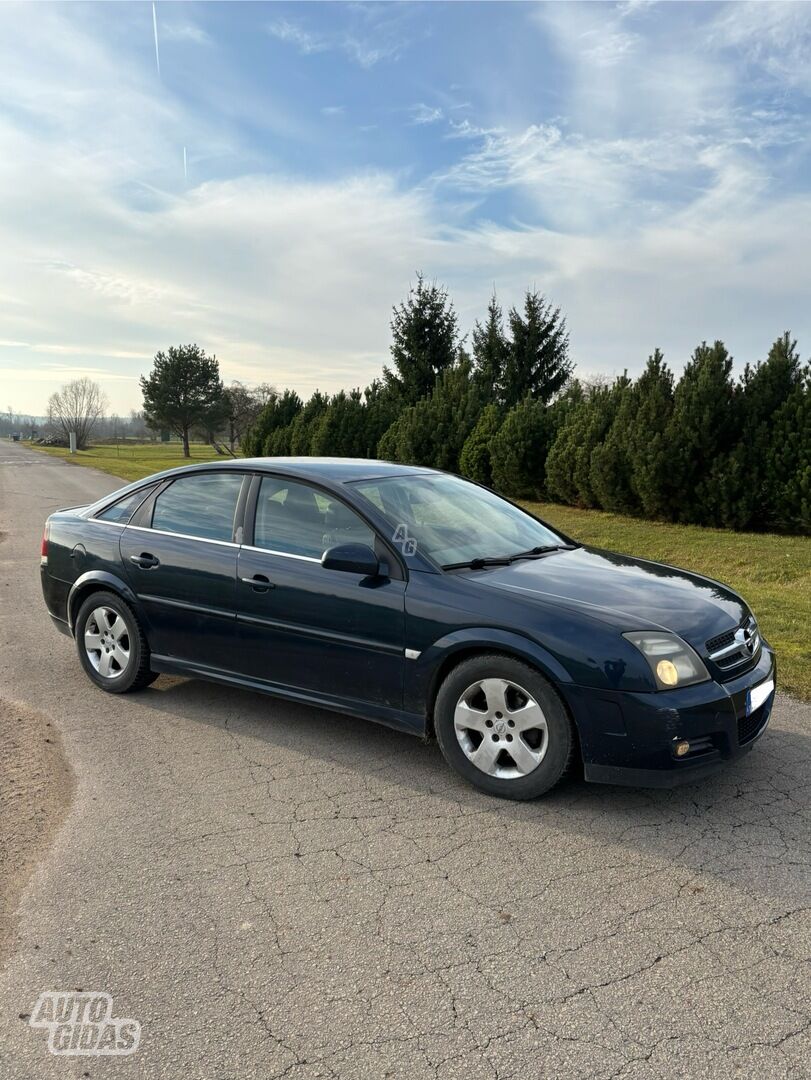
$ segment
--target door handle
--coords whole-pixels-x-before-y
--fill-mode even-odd
[[[145,552],[138,555],[130,555],[130,561],[141,569],[150,569],[158,567],[160,563],[159,559],[150,553]]]
[[[252,587],[257,592],[264,592],[275,587],[273,583],[263,574],[257,574],[252,577],[241,577],[242,582]]]

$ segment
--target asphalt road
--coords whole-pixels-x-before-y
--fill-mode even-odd
[[[0,697],[22,701],[57,725],[77,780],[70,811],[22,898],[17,950],[0,976],[1,1074],[7,1080],[58,1077],[276,1078],[460,1078],[790,1078],[811,1077],[811,783],[811,707],[781,698],[761,744],[744,761],[702,785],[665,793],[591,786],[575,781],[535,804],[508,804],[479,795],[447,770],[436,747],[363,722],[207,684],[164,678],[139,695],[112,698],[95,689],[81,673],[71,642],[52,629],[39,593],[38,552],[43,518],[54,508],[97,496],[119,485],[110,477],[0,443]],[[41,990],[109,991],[116,1016],[138,1019],[143,1028],[138,1052],[128,1057],[64,1057],[47,1053],[47,1033],[26,1020]]]

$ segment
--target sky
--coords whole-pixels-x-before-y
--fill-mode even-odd
[[[118,414],[141,406],[138,379],[159,349],[192,340],[219,358],[223,378],[293,387],[302,395],[368,384],[388,359],[390,313],[419,272],[448,286],[465,333],[484,315],[493,288],[506,309],[533,286],[564,309],[580,373],[639,372],[656,345],[679,371],[697,342],[721,337],[741,365],[763,359],[776,336],[790,328],[805,358],[811,350],[811,4],[631,3],[154,4],[139,3],[0,4],[0,408],[42,416],[49,393],[83,374],[98,380]]]

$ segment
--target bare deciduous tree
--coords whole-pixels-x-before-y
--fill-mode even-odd
[[[60,391],[51,394],[48,403],[48,419],[50,423],[62,430],[67,440],[71,431],[76,432],[77,449],[85,449],[93,429],[103,415],[107,404],[107,400],[99,385],[87,377],[68,382]]]
[[[262,383],[254,388],[249,388],[235,379],[224,391],[227,411],[226,418],[229,445],[232,453],[235,449],[236,444],[241,442],[243,435],[254,422],[264,406],[278,396],[276,388],[268,383]]]

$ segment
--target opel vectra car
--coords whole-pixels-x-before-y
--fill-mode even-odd
[[[774,697],[775,659],[744,599],[723,584],[670,566],[583,546],[482,486],[439,471],[366,460],[266,457],[179,468],[136,482],[90,506],[62,510],[48,518],[42,544],[42,586],[54,624],[76,641],[80,663],[95,685],[114,693],[142,689],[162,672],[204,678],[366,718],[424,737],[435,736],[449,765],[473,784],[491,794],[517,799],[535,798],[557,783],[577,756],[589,781],[655,786],[692,782],[750,749],[767,725]]]

